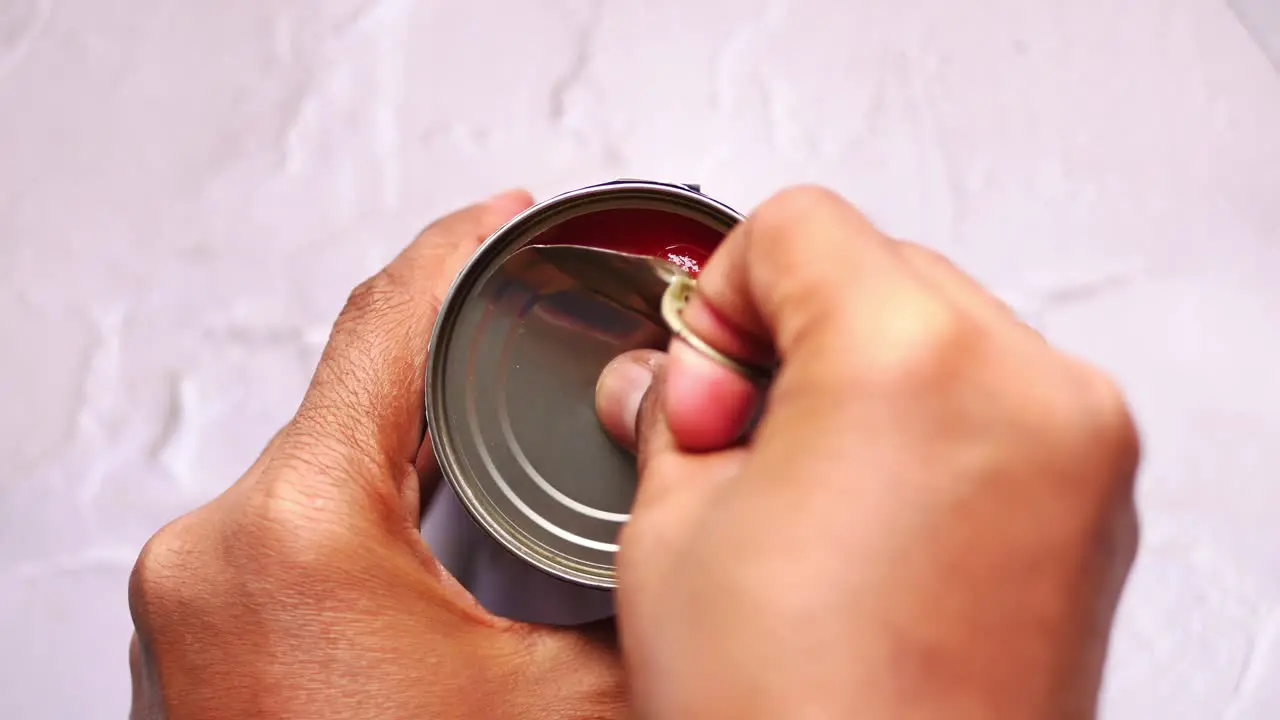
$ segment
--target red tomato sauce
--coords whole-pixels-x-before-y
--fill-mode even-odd
[[[668,260],[695,277],[723,237],[723,233],[696,220],[674,213],[654,209],[632,208],[616,208],[585,213],[565,221],[540,234],[533,242],[550,245],[560,244],[587,246]]]

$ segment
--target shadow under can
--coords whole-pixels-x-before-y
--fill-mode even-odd
[[[421,526],[424,538],[441,564],[492,613],[513,620],[565,626],[582,624],[613,616],[613,591],[592,588],[560,580],[534,567],[509,552],[478,525],[462,506],[449,485],[442,482]]]

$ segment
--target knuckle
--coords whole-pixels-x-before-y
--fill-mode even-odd
[[[842,227],[853,208],[849,203],[833,191],[822,187],[805,185],[788,188],[770,197],[753,212],[749,224],[751,231],[747,234],[749,255],[759,258],[762,264],[779,266],[779,270],[794,271],[797,267],[804,267],[810,255],[810,242],[777,239],[794,237],[800,240],[812,237],[821,237],[823,233],[806,232],[817,227]]]
[[[341,479],[347,470],[321,456],[308,455],[295,457],[282,457],[280,466],[274,476],[255,487],[247,499],[247,516],[251,518],[254,531],[267,536],[269,547],[309,546],[314,543],[321,543],[329,536],[334,516],[351,503],[350,493],[345,493]]]
[[[951,259],[933,249],[908,240],[896,240],[898,252],[912,261],[920,264],[956,270],[958,269]]]
[[[144,545],[131,571],[128,586],[128,600],[131,613],[140,630],[150,625],[156,618],[166,616],[172,609],[183,605],[200,569],[205,565],[195,515],[191,514],[179,518],[161,528]]]
[[[250,500],[251,514],[260,533],[269,537],[270,541],[264,546],[286,550],[300,550],[325,543],[328,536],[329,518],[334,508],[341,500],[330,488],[328,483],[310,481],[305,488],[299,488],[295,482],[268,482]]]
[[[440,306],[440,297],[430,288],[416,287],[408,273],[393,263],[358,285],[350,294],[334,326],[313,382],[331,391],[324,394],[331,405],[346,405],[342,411],[350,415],[362,415],[379,409],[370,406],[371,394],[379,397],[381,388],[370,380],[392,372],[406,384],[420,381],[421,365],[425,360],[425,338]]]
[[[402,317],[407,309],[413,305],[414,299],[412,290],[393,268],[388,267],[381,270],[355,287],[349,295],[340,316],[339,326],[352,322],[365,322],[371,319],[382,321]]]
[[[881,320],[870,336],[848,333],[858,345],[855,364],[850,367],[859,379],[889,390],[911,390],[918,387],[933,390],[941,384],[958,380],[974,357],[980,336],[975,327],[953,307],[924,296],[914,296],[894,305],[892,311],[880,315]]]
[[[859,249],[873,247],[885,239],[852,204],[830,189],[808,184],[785,189],[762,203],[744,226],[743,241],[752,283],[766,289],[774,308],[787,308],[787,327],[775,341],[783,348],[805,336],[830,334],[839,315],[848,313],[851,300],[860,290],[850,284],[849,264],[859,262]]]
[[[797,218],[828,214],[837,211],[845,211],[849,206],[848,202],[833,190],[818,185],[796,185],[780,191],[761,204],[754,214],[759,221],[766,225],[788,225],[794,223]]]
[[[363,517],[390,518],[400,507],[400,499],[392,484],[380,480],[381,469],[374,463],[361,461],[356,455],[323,451],[304,437],[292,439],[282,446],[270,475],[254,486],[246,497],[241,533],[253,537],[252,550],[255,562],[308,563],[331,552],[348,539]]]
[[[1083,372],[1082,387],[1078,394],[1088,438],[1094,446],[1104,449],[1125,474],[1131,474],[1136,467],[1140,450],[1140,441],[1137,429],[1123,392],[1114,380],[1102,372],[1089,368]]]
[[[379,458],[381,452],[376,436],[371,436],[361,424],[370,401],[366,397],[366,392],[343,377],[330,378],[327,386],[328,392],[318,397],[309,397],[297,411],[287,434],[280,442],[280,461],[293,470],[311,473],[335,473],[344,469],[340,461],[348,457]]]
[[[1141,523],[1134,503],[1131,499],[1124,503],[1113,524],[1112,531],[1112,542],[1115,558],[1122,567],[1126,569],[1131,567],[1135,559],[1141,543],[1142,533]]]
[[[333,494],[312,488],[302,490],[278,483],[254,494],[248,501],[247,515],[240,529],[242,541],[238,546],[235,561],[237,565],[253,566],[258,574],[269,576],[279,576],[293,572],[298,568],[306,568],[309,573],[326,566],[326,558],[333,558],[334,550],[341,544],[343,524],[334,522],[331,505],[336,499]]]
[[[1082,441],[1074,458],[1084,469],[1077,477],[1073,492],[1085,506],[1086,529],[1091,537],[1101,540],[1109,559],[1121,567],[1128,568],[1136,554],[1140,532],[1135,495],[1139,448],[1136,430],[1117,387],[1095,373],[1084,394],[1086,426],[1080,437]]]
[[[1023,423],[1036,430],[1032,445],[1038,448],[1041,460],[1052,458],[1063,471],[1056,474],[1063,481],[1058,490],[1070,498],[1062,507],[1077,506],[1091,533],[1131,521],[1125,515],[1134,513],[1134,494],[1139,453],[1138,434],[1122,392],[1110,378],[1092,367],[1068,358],[1065,367],[1066,375],[1057,375],[1043,386],[1052,390],[1038,396],[1039,401],[1024,407]]]
[[[818,186],[802,185],[788,188],[774,195],[757,207],[743,228],[744,255],[754,282],[768,289],[773,305],[786,308],[793,321],[787,324],[801,334],[827,334],[834,310],[846,303],[851,290],[844,262],[848,241],[863,234],[856,209],[832,190]],[[800,339],[790,336],[774,338],[781,346]]]

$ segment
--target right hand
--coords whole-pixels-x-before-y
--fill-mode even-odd
[[[1138,460],[1138,437],[1119,390],[1095,369],[1056,350],[940,255],[884,236],[841,198],[820,189],[795,189],[772,198],[729,235],[707,264],[684,318],[696,333],[730,355],[758,360],[773,352],[781,360],[757,430],[747,443],[734,442],[752,411],[752,386],[677,340],[667,354],[642,352],[621,357],[605,370],[598,389],[598,410],[606,429],[638,452],[640,483],[633,513],[620,541],[619,622],[635,703],[650,718],[713,717],[1092,718],[1112,619],[1138,540],[1132,488]]]

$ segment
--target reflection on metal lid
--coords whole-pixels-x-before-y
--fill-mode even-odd
[[[561,268],[528,245],[594,246],[626,253],[655,254],[683,244],[708,253],[741,217],[729,208],[686,187],[638,181],[606,184],[568,193],[531,208],[492,236],[462,272],[444,303],[432,337],[427,382],[427,409],[431,440],[445,476],[464,507],[493,538],[524,561],[556,577],[591,587],[614,587],[618,532],[628,519],[636,482],[634,458],[607,438],[595,414],[594,389],[600,371],[614,356],[635,348],[663,346],[669,336],[661,319],[625,291],[601,293],[599,278],[584,278],[580,267]],[[623,284],[644,274],[611,267]],[[638,299],[654,295],[646,286],[631,294]]]

